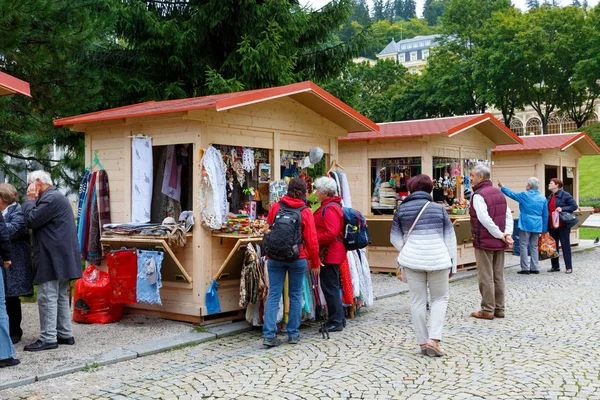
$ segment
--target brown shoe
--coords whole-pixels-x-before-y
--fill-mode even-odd
[[[494,317],[499,318],[505,318],[505,316],[504,312],[495,312],[494,315]]]
[[[493,320],[494,318],[494,314],[489,313],[485,313],[481,311],[476,311],[471,314],[472,317],[480,319]]]

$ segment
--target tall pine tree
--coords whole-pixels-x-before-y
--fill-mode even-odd
[[[416,15],[416,0],[404,0],[404,4],[402,17],[404,20],[408,20],[415,17]]]
[[[526,3],[527,7],[530,9],[535,9],[540,7],[540,3],[539,0],[527,0]]]
[[[373,3],[373,19],[377,21],[386,19],[385,12],[385,5],[384,0],[374,0]]]

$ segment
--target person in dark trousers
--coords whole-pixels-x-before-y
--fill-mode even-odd
[[[490,170],[487,166],[479,164],[472,170],[470,177],[473,188],[472,202],[469,211],[471,219],[471,225],[477,265],[477,273],[479,288],[482,298],[480,310],[472,313],[471,317],[489,320],[505,317],[504,278],[504,252],[508,245],[512,245],[513,219],[505,198],[501,191],[493,187]]]
[[[571,274],[573,270],[570,243],[570,231],[573,226],[577,224],[578,218],[567,224],[560,222],[559,228],[553,228],[551,220],[553,211],[562,212],[573,212],[578,209],[578,205],[570,193],[563,190],[563,183],[560,179],[554,178],[549,181],[548,189],[553,193],[548,198],[549,231],[556,243],[557,249],[562,245],[562,251],[567,274]],[[556,272],[560,271],[559,258],[557,257],[551,259],[552,268],[547,272]]]
[[[302,287],[306,269],[310,266],[315,273],[319,273],[321,265],[319,258],[319,250],[313,216],[310,210],[306,205],[306,195],[307,189],[306,182],[299,178],[292,178],[288,186],[287,195],[270,207],[267,222],[272,229],[271,234],[276,234],[276,229],[273,225],[277,223],[276,218],[281,209],[300,209],[302,242],[299,257],[292,261],[279,261],[268,258],[267,264],[269,283],[269,292],[265,306],[263,332],[263,345],[267,347],[274,347],[280,345],[281,341],[276,338],[277,328],[277,317],[279,306],[283,291],[286,272],[288,276],[290,306],[287,325],[288,343],[296,345],[299,341],[299,327],[301,322],[302,306]]]
[[[326,300],[328,312],[328,321],[325,328],[330,332],[343,331],[344,315],[340,290],[340,265],[346,257],[346,250],[342,240],[343,234],[344,218],[341,203],[341,197],[337,196],[337,187],[335,181],[328,177],[322,177],[315,180],[316,195],[322,206],[314,212],[314,216],[320,250],[320,257],[324,265],[321,270],[321,287]]]
[[[16,354],[9,332],[9,322],[5,304],[5,287],[2,273],[0,273],[0,368],[14,366],[20,363],[19,359],[14,358]],[[11,259],[12,257],[8,231],[5,224],[4,219],[0,213],[0,256],[3,268],[8,268],[11,264]]]
[[[22,316],[20,296],[33,296],[33,274],[29,231],[25,222],[21,207],[18,203],[18,191],[9,183],[0,183],[0,210],[4,218],[9,235],[12,254],[12,265],[2,270],[6,291],[6,306],[9,322],[11,339],[14,345],[19,342],[23,334],[21,327]]]
[[[57,348],[59,344],[72,345],[76,342],[73,337],[71,312],[69,302],[68,288],[71,280],[77,279],[82,276],[81,256],[76,231],[74,213],[68,200],[53,184],[50,175],[44,171],[34,171],[28,177],[27,201],[24,202],[22,208],[27,226],[32,229],[34,240],[34,263],[35,271],[33,283],[38,285],[37,298],[40,320],[40,336],[38,340],[24,347],[24,351],[40,351]]]

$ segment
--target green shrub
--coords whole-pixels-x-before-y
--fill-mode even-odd
[[[580,197],[579,206],[582,207],[592,207],[600,209],[600,199],[599,197],[587,196],[582,196],[584,197]]]

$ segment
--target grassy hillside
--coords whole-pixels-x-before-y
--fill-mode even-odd
[[[580,192],[579,192],[582,205],[587,205],[591,206],[594,204],[586,204],[592,199],[596,199],[596,203],[600,204],[600,156],[585,156],[580,159],[579,164]]]

